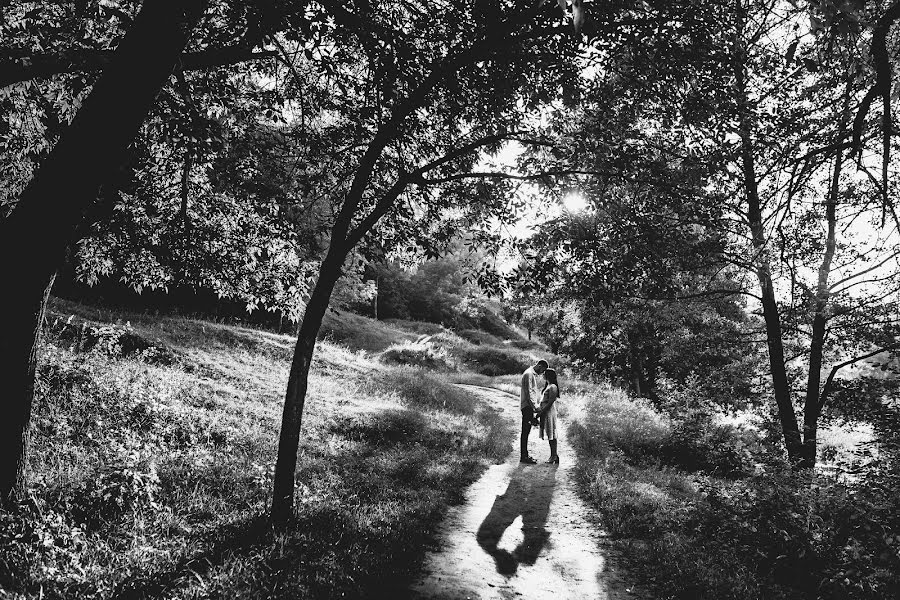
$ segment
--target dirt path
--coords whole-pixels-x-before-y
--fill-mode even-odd
[[[628,591],[630,585],[616,568],[609,544],[590,522],[588,509],[576,494],[571,471],[573,459],[563,437],[559,442],[560,466],[545,464],[550,452],[546,441],[539,439],[534,429],[529,439],[529,452],[540,461],[538,465],[523,465],[518,462],[518,435],[511,442],[511,454],[504,464],[491,466],[485,474],[468,489],[464,504],[451,509],[441,526],[437,549],[426,556],[422,577],[412,586],[412,597],[420,599],[504,599],[517,598],[541,600],[553,598],[605,600],[635,599]],[[482,397],[518,425],[518,398],[501,391],[473,386],[463,386]],[[575,416],[570,408],[568,418]]]

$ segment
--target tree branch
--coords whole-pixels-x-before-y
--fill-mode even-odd
[[[18,83],[35,79],[47,78],[56,75],[75,72],[91,72],[103,70],[112,60],[115,50],[80,50],[59,54],[41,54],[4,60],[0,60],[0,89]],[[251,61],[268,59],[278,55],[273,51],[256,51],[244,46],[236,46],[182,54],[181,61],[183,70],[199,70]]]
[[[441,157],[419,167],[409,173],[401,175],[391,188],[380,198],[370,213],[351,231],[347,234],[345,244],[347,248],[353,248],[389,209],[410,183],[421,181],[423,174],[451,161],[466,155],[484,146],[508,139],[512,136],[518,135],[518,132],[511,134],[497,134],[483,137],[464,145],[449,152]]]
[[[884,352],[900,348],[900,343],[894,343],[876,350],[843,362],[833,366],[829,374],[823,387],[822,392],[819,398],[818,407],[818,411],[821,412],[827,398],[828,393],[830,393],[834,378],[837,372],[841,369]]]
[[[876,97],[880,97],[883,105],[882,124],[882,182],[881,189],[885,206],[889,204],[887,175],[890,151],[891,121],[890,101],[892,82],[892,67],[887,48],[887,37],[892,26],[900,17],[900,1],[893,3],[878,21],[873,30],[870,52],[876,76],[876,80],[863,99],[858,110],[853,123],[853,144],[857,153],[861,153],[861,137],[865,119]]]

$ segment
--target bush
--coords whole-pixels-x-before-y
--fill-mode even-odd
[[[636,461],[658,456],[664,440],[670,433],[669,420],[652,408],[647,400],[630,398],[622,391],[611,389],[605,390],[578,382],[571,382],[570,394],[588,395],[584,425],[576,422],[570,426],[570,436],[577,452],[586,456],[604,459],[611,450],[617,450],[630,459]]]
[[[476,346],[463,352],[461,357],[467,366],[476,372],[483,375],[492,376],[521,373],[530,366],[532,361],[526,355],[516,352],[494,347]]]
[[[157,499],[160,481],[154,462],[142,458],[135,454],[128,454],[121,463],[104,466],[97,477],[89,479],[76,496],[72,510],[73,517],[88,528],[97,528],[111,524],[127,515],[136,515],[145,510],[154,511],[158,509]]]
[[[175,352],[164,345],[151,341],[135,332],[129,322],[124,325],[107,323],[103,324],[92,323],[70,315],[66,318],[58,317],[48,324],[44,331],[59,342],[70,345],[72,350],[84,352],[89,351],[96,351],[112,358],[137,356],[149,362],[167,365],[173,364],[177,358]]]
[[[420,367],[435,370],[455,370],[455,362],[446,349],[428,341],[424,342],[407,342],[400,344],[396,344],[386,349],[381,355],[383,361],[389,363]]]
[[[741,477],[752,473],[754,469],[754,458],[751,452],[752,444],[751,435],[734,426],[714,423],[712,416],[704,411],[694,411],[674,421],[671,431],[662,441],[657,451],[659,458],[664,462],[691,472],[701,471],[711,474],[729,477]]]
[[[757,468],[757,474],[733,480],[684,473],[670,465],[718,474],[744,474],[748,468],[747,451],[740,443],[755,443],[749,433],[714,424],[706,413],[685,411],[670,422],[644,404],[608,394],[593,402],[583,423],[570,426],[569,433],[578,456],[575,472],[580,492],[598,512],[603,527],[616,539],[632,568],[657,597],[676,600],[754,599],[799,600],[814,598],[833,600],[884,600],[900,596],[900,477],[891,463],[868,468],[866,477],[852,484],[810,473],[800,473],[773,459]]]

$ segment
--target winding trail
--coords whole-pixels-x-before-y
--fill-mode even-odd
[[[545,464],[550,452],[547,443],[533,430],[529,440],[529,452],[541,462],[535,465],[523,465],[518,462],[518,434],[511,441],[511,453],[504,464],[490,466],[485,474],[467,490],[464,504],[451,508],[439,529],[437,547],[426,556],[422,575],[411,588],[411,597],[419,599],[507,599],[516,598],[540,600],[552,598],[606,600],[634,599],[624,573],[616,568],[616,558],[608,541],[591,521],[589,509],[577,495],[571,469],[573,460],[564,437],[559,442],[560,465]],[[495,389],[464,385],[466,389],[479,396],[506,417],[514,421],[518,433],[518,398]],[[567,406],[567,419],[576,418],[576,411]]]

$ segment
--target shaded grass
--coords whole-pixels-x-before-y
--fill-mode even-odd
[[[706,452],[700,461],[689,461],[693,468],[720,460],[721,449],[685,438],[680,424],[660,416],[649,406],[608,388],[599,387],[583,396],[582,420],[569,426],[568,433],[577,454],[575,474],[581,496],[597,511],[597,525],[608,532],[622,551],[631,570],[656,598],[686,600],[733,599],[737,600],[831,598],[888,599],[900,592],[900,559],[888,549],[897,529],[896,477],[882,479],[874,486],[853,487],[811,473],[799,474],[770,455],[753,476],[729,480],[700,471],[690,472],[667,465],[681,463],[683,456]],[[707,439],[731,444],[735,438],[721,438],[723,429],[707,424],[714,434]],[[695,435],[708,436],[707,432],[697,429]]]
[[[69,303],[54,303],[54,311],[72,308],[92,324],[130,323],[130,331],[174,352],[175,362],[158,365],[139,354],[125,356],[95,343],[90,352],[52,327],[42,346],[30,465],[32,502],[19,511],[0,515],[0,586],[10,594],[34,598],[237,597],[327,598],[376,596],[401,592],[415,574],[436,522],[489,462],[500,460],[508,453],[509,425],[494,412],[442,378],[413,369],[384,367],[361,354],[325,342],[318,345],[311,375],[299,457],[295,520],[288,532],[275,534],[265,524],[291,338],[249,328],[225,326],[189,319],[108,314]]]
[[[695,526],[696,506],[704,501],[703,485],[705,478],[666,466],[650,458],[658,455],[670,430],[670,422],[645,403],[630,398],[621,391],[601,386],[586,394],[582,421],[571,423],[568,432],[577,456],[575,476],[580,493],[596,511],[598,526],[610,534],[622,551],[629,568],[652,593],[652,597],[693,599],[710,598],[743,598],[762,591],[757,586],[746,596],[739,590],[746,587],[743,564],[731,556],[692,546],[688,532]]]

